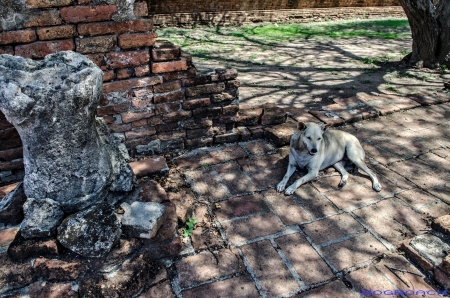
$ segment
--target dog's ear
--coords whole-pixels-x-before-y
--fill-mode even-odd
[[[299,131],[301,131],[305,130],[307,126],[306,125],[306,124],[302,122],[298,122],[298,125],[297,126]]]
[[[332,125],[333,124],[324,124],[326,125],[322,125],[322,131],[324,131],[324,132],[329,129]]]

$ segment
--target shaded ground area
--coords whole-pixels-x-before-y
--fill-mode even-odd
[[[397,67],[402,58],[410,51],[412,42],[407,21],[402,19],[393,19],[393,28],[384,28],[386,21],[361,21],[355,24],[346,22],[333,23],[329,26],[299,28],[298,32],[284,31],[278,36],[271,30],[266,30],[262,33],[252,32],[261,27],[253,27],[246,30],[231,28],[200,27],[192,29],[180,29],[166,28],[158,31],[160,38],[167,38],[179,45],[185,51],[193,55],[195,64],[199,71],[205,71],[226,66],[235,68],[239,71],[240,89],[240,102],[253,105],[272,102],[282,107],[293,106],[307,109],[313,107],[329,104],[332,98],[350,97],[362,92],[373,94],[382,93],[404,95],[414,93],[429,94],[442,90],[442,81],[450,79],[450,73],[445,71],[434,71],[407,69]],[[344,38],[333,38],[340,35]]]

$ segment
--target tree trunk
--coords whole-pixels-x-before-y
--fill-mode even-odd
[[[428,68],[434,68],[438,67],[445,62],[450,51],[450,4],[449,0],[438,0],[436,5],[430,0],[399,0],[408,18],[411,29],[413,42],[411,55],[408,62],[410,65],[421,66]]]

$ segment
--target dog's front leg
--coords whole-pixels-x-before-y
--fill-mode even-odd
[[[316,170],[309,170],[309,172],[304,176],[297,180],[291,185],[286,189],[285,193],[286,195],[290,195],[299,187],[303,184],[310,181],[318,176],[318,171]]]
[[[278,192],[282,192],[284,190],[287,183],[289,179],[295,171],[296,170],[296,166],[289,163],[286,173],[284,177],[277,186],[277,190]]]

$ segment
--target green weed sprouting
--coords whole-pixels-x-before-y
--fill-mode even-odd
[[[183,237],[190,237],[192,234],[193,230],[195,226],[198,221],[199,220],[192,218],[188,218],[190,219],[186,222],[186,226],[187,227],[183,228]]]

